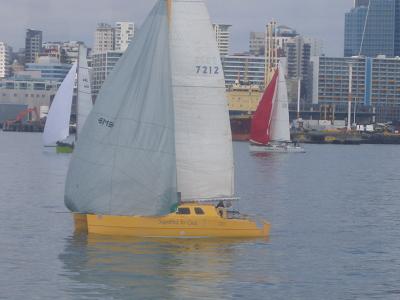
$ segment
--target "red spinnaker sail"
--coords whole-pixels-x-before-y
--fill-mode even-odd
[[[268,144],[269,140],[269,129],[270,125],[273,106],[274,99],[276,91],[278,76],[278,68],[274,74],[272,79],[265,90],[263,95],[259,103],[256,111],[253,116],[252,120],[250,136],[250,141],[254,143],[261,144]]]

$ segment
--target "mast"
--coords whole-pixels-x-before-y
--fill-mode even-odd
[[[348,113],[347,120],[348,118],[347,125],[347,131],[350,131],[351,129],[351,111],[352,93],[352,75],[353,67],[351,63],[349,65],[349,83],[348,100]]]
[[[301,79],[299,76],[298,81],[298,90],[297,105],[297,119],[301,118],[300,117],[300,103],[301,87]]]
[[[78,44],[78,55],[77,60],[76,79],[77,85],[76,96],[76,100],[75,104],[76,112],[76,118],[75,141],[77,141],[78,137],[78,123],[79,107],[78,103],[79,93],[79,77],[80,61],[79,63],[80,57],[81,45],[79,41]]]
[[[171,21],[172,7],[172,0],[166,0],[167,2],[167,9],[168,19],[168,23],[169,25]]]

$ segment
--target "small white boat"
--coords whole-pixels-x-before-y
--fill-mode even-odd
[[[300,145],[290,140],[290,136],[288,102],[288,98],[286,80],[283,71],[282,63],[279,63],[279,67],[275,70],[272,78],[265,90],[257,109],[253,117],[250,135],[250,143],[249,147],[251,152],[295,153],[303,153],[306,151]]]
[[[58,90],[50,107],[47,117],[42,138],[44,147],[56,147],[58,153],[71,153],[74,145],[81,130],[92,107],[91,91],[89,73],[86,56],[87,52],[83,45],[79,45],[78,61],[74,63]],[[70,122],[72,105],[74,92],[75,82],[77,87],[76,98],[76,135],[70,135]]]

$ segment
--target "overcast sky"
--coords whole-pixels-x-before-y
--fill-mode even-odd
[[[44,41],[75,40],[81,40],[92,46],[96,24],[100,22],[132,21],[140,25],[156,0],[0,0],[0,41],[6,42],[16,49],[24,47],[25,28],[42,29]],[[344,15],[352,6],[353,0],[207,0],[212,22],[219,23],[231,24],[231,52],[239,52],[248,51],[249,35],[250,31],[263,31],[266,23],[274,19],[280,24],[284,24],[293,28],[303,35],[317,38],[323,41],[325,54],[333,56],[343,56],[343,48]]]

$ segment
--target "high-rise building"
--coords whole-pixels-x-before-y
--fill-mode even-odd
[[[395,36],[394,55],[396,56],[400,56],[400,0],[395,0]]]
[[[114,68],[119,59],[123,55],[123,51],[108,51],[100,53],[93,53],[92,58],[92,94],[95,100],[99,92],[101,87],[108,75]]]
[[[221,57],[225,56],[229,54],[230,42],[230,34],[229,29],[232,25],[220,24],[213,24],[213,29],[215,33],[217,42]]]
[[[11,59],[12,49],[4,42],[0,42],[0,78],[5,78],[9,76],[10,76],[10,69]]]
[[[370,57],[374,57],[378,55],[385,55],[393,58],[395,51],[395,45],[396,5],[396,0],[369,0],[369,4],[367,1],[356,1],[355,6],[350,12],[346,13],[345,20],[344,56],[353,56],[362,55]]]
[[[266,25],[266,50],[265,54],[267,63],[267,70],[275,69],[278,58],[286,57],[286,70],[289,101],[297,101],[299,79],[301,86],[301,98],[303,101],[310,102],[312,97],[310,78],[310,60],[311,56],[322,55],[322,42],[316,39],[309,37],[303,37],[292,28],[282,25],[278,25],[273,21]],[[267,78],[273,73],[267,72]]]
[[[34,63],[37,58],[41,52],[42,50],[42,31],[37,30],[27,29],[26,33],[25,44],[25,63]]]
[[[250,32],[249,49],[250,54],[257,56],[259,56],[264,55],[265,51],[265,32]]]
[[[135,27],[133,22],[116,22],[115,31],[115,50],[120,51],[125,51],[130,43],[134,36],[135,31]]]
[[[99,23],[96,29],[95,34],[94,44],[93,51],[95,53],[103,53],[109,51],[115,50],[115,28],[110,25],[106,23]]]

